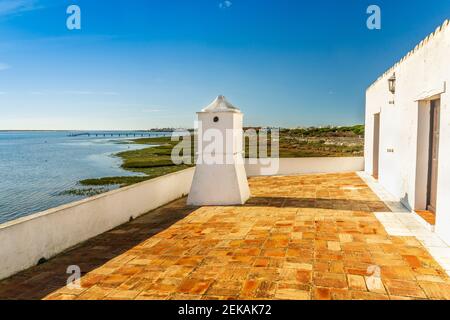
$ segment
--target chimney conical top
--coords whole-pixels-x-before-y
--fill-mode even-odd
[[[212,103],[202,110],[202,112],[235,112],[239,114],[240,110],[227,101],[225,97],[223,95],[219,95]]]

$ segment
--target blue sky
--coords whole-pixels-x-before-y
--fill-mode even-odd
[[[375,79],[450,16],[450,1],[444,0],[422,1],[394,0],[318,0],[314,1],[284,0],[193,0],[189,1],[163,0],[0,0],[0,129],[146,129],[154,127],[192,127],[196,112],[221,93],[244,111],[246,125],[268,125],[288,127],[316,125],[345,125],[363,123],[365,90]],[[366,28],[366,9],[371,4],[380,5],[382,12],[382,30],[371,31]],[[66,8],[71,4],[79,5],[82,12],[82,29],[70,31],[66,27]]]

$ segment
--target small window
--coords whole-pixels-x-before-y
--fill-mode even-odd
[[[216,116],[216,118],[215,116],[213,120],[214,122],[215,123],[219,122],[219,117]]]

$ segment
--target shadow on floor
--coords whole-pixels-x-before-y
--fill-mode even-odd
[[[246,206],[258,206],[284,208],[308,208],[319,209],[342,210],[369,212],[392,212],[382,201],[365,201],[361,200],[339,199],[302,198],[280,197],[252,197],[246,204]]]
[[[42,299],[53,292],[66,286],[68,277],[67,268],[74,265],[79,266],[83,276],[136,246],[188,216],[198,208],[185,206],[185,201],[180,200],[144,215],[129,223],[120,226],[108,232],[104,233],[60,254],[44,263],[21,272],[7,279],[0,281],[0,300],[29,300]]]
[[[173,203],[151,212],[129,223],[125,224],[91,239],[57,256],[43,264],[31,268],[0,282],[0,299],[41,299],[54,292],[65,287],[68,278],[67,267],[74,265],[79,266],[83,276],[95,269],[131,250],[136,246],[148,240],[160,232],[169,228],[198,209],[197,207],[186,207],[184,198]],[[368,212],[391,212],[382,201],[371,201],[340,199],[324,199],[281,197],[252,197],[245,206],[257,206],[285,208],[303,208],[341,210]]]

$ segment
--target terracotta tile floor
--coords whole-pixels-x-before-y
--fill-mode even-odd
[[[429,224],[433,226],[435,225],[436,220],[436,216],[433,212],[429,211],[416,211],[417,214]]]
[[[450,299],[450,281],[441,268],[414,237],[393,237],[388,235],[373,213],[389,211],[356,174],[343,174],[256,178],[250,180],[253,197],[246,206],[193,208],[186,206],[184,198],[107,233],[101,235],[41,265],[34,267],[0,283],[0,298],[19,299]],[[65,286],[67,277],[66,270],[69,265],[78,265],[83,273],[80,289],[70,289]]]

